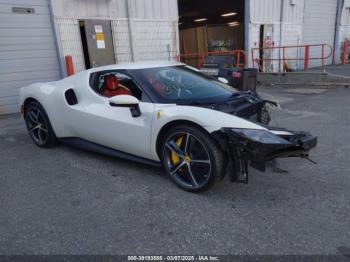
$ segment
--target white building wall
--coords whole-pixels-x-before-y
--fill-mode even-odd
[[[303,22],[304,0],[294,0],[292,5],[289,0],[250,0],[250,13],[249,36],[249,66],[252,66],[251,51],[250,53],[251,48],[255,48],[259,47],[260,37],[260,25],[269,25],[273,27],[272,38],[275,46],[295,46],[301,41]],[[287,58],[297,58],[300,53],[295,47],[291,49],[286,49],[285,56]],[[273,58],[277,58],[282,57],[282,50],[276,49],[272,53]],[[274,72],[275,71],[282,67],[282,62],[280,65],[277,61],[273,63]],[[298,64],[297,61],[289,61],[288,63],[291,67],[296,68]],[[283,33],[282,35],[280,34],[281,28]],[[281,9],[283,3],[282,14]],[[281,25],[281,18],[283,22]],[[256,58],[258,52],[256,52]]]
[[[129,4],[131,8],[130,12],[132,18],[145,19],[152,19],[173,20],[178,20],[178,7],[177,0],[129,0]]]
[[[282,32],[283,32],[282,36],[281,45],[284,46],[297,46],[302,44],[302,35],[304,15],[304,10],[305,0],[294,0],[292,5],[289,0],[284,0],[283,17]],[[287,48],[285,51],[285,58],[290,59],[299,59],[303,57],[303,50],[299,48]],[[305,62],[301,60],[286,60],[286,62],[290,68],[298,70],[303,68]]]
[[[342,46],[344,42],[346,39],[350,41],[350,0],[345,0],[342,12],[340,24],[339,28],[339,32],[338,43],[337,43],[339,52],[336,55],[335,60],[338,64],[340,62],[341,56]]]
[[[126,18],[124,19],[112,20],[111,24],[113,39],[115,55],[115,60],[118,62],[123,62],[132,61],[132,57],[131,53],[132,53],[130,45],[130,36],[128,24],[128,20]]]
[[[19,106],[18,95],[20,87],[28,85],[34,82],[46,82],[60,79],[60,72],[56,47],[55,44],[55,39],[50,18],[50,13],[47,0],[0,0],[0,114],[4,114],[18,112]],[[11,10],[14,7],[34,8],[34,13],[15,13]]]
[[[280,10],[281,0],[250,0],[250,13],[251,23],[256,24],[271,24],[278,23],[278,22],[280,18]]]
[[[135,53],[134,57],[136,61],[149,60],[164,60],[175,59],[178,53],[177,48],[178,42],[177,31],[178,26],[178,22],[173,20],[162,20],[140,19],[135,19],[132,21],[133,33],[134,47]]]
[[[303,36],[302,38],[303,44],[309,45],[320,44],[328,44],[333,50],[336,30],[337,6],[339,0],[306,0],[305,4],[304,17]],[[322,47],[310,47],[310,57],[318,58],[322,57]],[[314,67],[322,65],[320,60],[310,60],[310,67]],[[328,64],[332,64],[333,60],[332,54],[325,62]],[[331,49],[326,47],[325,51],[325,55],[331,55]]]
[[[338,0],[250,0],[249,48],[249,57],[251,48],[258,47],[259,43],[260,25],[273,25],[273,40],[276,46],[287,46],[319,44],[329,44],[333,49],[340,50],[341,45],[345,38],[350,38],[350,0],[344,0],[344,6],[340,25],[337,45],[334,48],[334,42],[336,31],[335,29],[337,12]],[[287,58],[295,57],[304,58],[304,48],[290,48],[286,53]],[[311,47],[310,52],[310,57],[321,57],[322,48]],[[301,62],[293,61],[288,62],[289,66],[293,68],[303,69],[304,65],[304,60],[299,61]],[[310,67],[321,65],[321,60],[310,60]],[[281,4],[284,4],[283,9],[283,22],[281,26]],[[326,64],[332,64],[332,56],[326,60]],[[335,62],[339,62],[339,54],[336,53]],[[330,49],[325,47],[325,55],[329,54]],[[279,56],[279,51],[274,51],[274,57]],[[273,66],[275,69],[279,68],[278,64]],[[282,30],[282,35],[280,38],[280,27]],[[249,62],[252,63],[250,57]]]
[[[77,71],[85,70],[83,53],[80,36],[78,20],[91,19],[96,19],[111,20],[111,25],[114,45],[115,57],[117,62],[126,62],[132,60],[132,50],[135,52],[133,56],[135,61],[146,60],[161,60],[168,59],[170,51],[170,59],[175,59],[178,53],[178,15],[177,0],[128,0],[130,16],[130,24],[131,32],[129,32],[129,25],[127,8],[125,0],[61,0],[53,0],[54,15],[58,25],[61,38],[63,55],[72,55],[75,69]],[[129,47],[131,42],[133,48]]]
[[[56,18],[59,30],[60,39],[60,43],[64,53],[64,55],[71,55],[73,58],[75,71],[77,72],[81,71],[85,69],[85,65],[83,52],[81,40],[78,20],[71,18]]]
[[[88,18],[92,19],[97,18],[126,18],[127,14],[125,0],[52,0],[52,4],[55,17],[83,19]]]

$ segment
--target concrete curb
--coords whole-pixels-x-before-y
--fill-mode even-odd
[[[291,72],[289,73],[258,73],[257,80],[259,85],[266,86],[281,86],[285,88],[293,88],[297,87],[299,88],[302,86],[306,88],[323,88],[346,87],[350,87],[350,77],[340,75],[332,74],[321,72]]]

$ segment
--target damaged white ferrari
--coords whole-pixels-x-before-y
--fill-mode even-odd
[[[253,92],[241,92],[184,64],[175,62],[140,62],[113,65],[86,70],[56,82],[38,83],[23,87],[20,91],[21,110],[29,135],[37,146],[45,148],[53,147],[60,142],[80,148],[147,164],[162,166],[175,184],[186,191],[201,192],[211,187],[219,180],[228,175],[231,182],[248,182],[248,169],[249,165],[265,172],[265,163],[278,157],[293,157],[308,158],[308,153],[317,143],[317,138],[306,132],[296,132],[269,126],[270,117],[266,105],[274,103],[263,99]]]

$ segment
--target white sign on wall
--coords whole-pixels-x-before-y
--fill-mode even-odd
[[[96,38],[97,48],[99,49],[103,49],[107,48],[105,46],[105,39],[103,31],[103,26],[101,25],[96,25],[94,26],[95,30]]]

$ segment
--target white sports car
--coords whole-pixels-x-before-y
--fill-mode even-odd
[[[59,141],[88,150],[94,151],[143,163],[163,166],[170,178],[182,189],[193,192],[199,192],[209,188],[218,180],[228,174],[232,182],[248,182],[248,165],[265,172],[265,162],[280,157],[299,157],[306,158],[310,149],[316,146],[317,138],[305,132],[295,132],[268,126],[269,118],[265,105],[272,102],[261,99],[256,93],[241,92],[184,64],[175,62],[142,62],[113,65],[90,69],[56,82],[38,83],[23,87],[20,91],[21,110],[30,136],[37,146],[47,148],[56,145]]]

